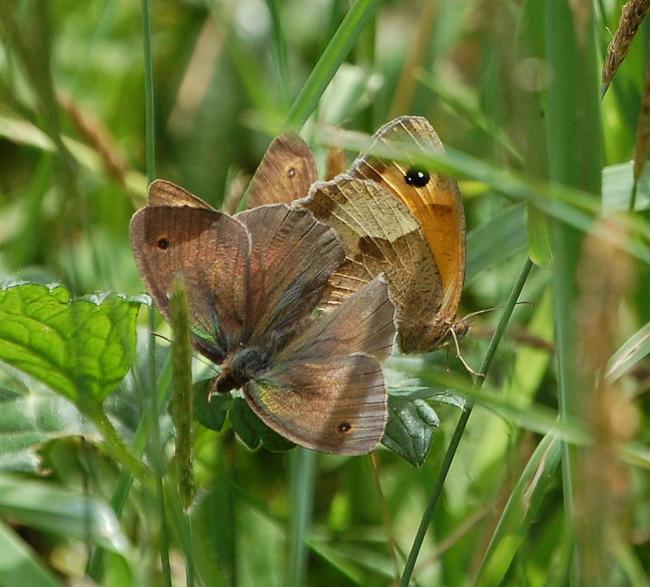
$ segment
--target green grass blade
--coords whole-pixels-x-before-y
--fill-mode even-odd
[[[542,179],[548,175],[548,158],[543,115],[545,100],[542,83],[538,88],[516,86],[516,104],[519,123],[525,131],[520,134],[524,156],[524,169],[529,176]],[[522,5],[517,36],[517,57],[522,68],[524,63],[528,64],[529,71],[522,73],[532,78],[535,74],[534,67],[540,67],[545,57],[544,46],[544,4],[535,0],[526,0]],[[529,205],[528,219],[529,254],[535,263],[542,265],[550,263],[552,256],[550,237],[550,228],[545,214]]]
[[[474,279],[484,270],[495,265],[517,253],[524,251],[527,243],[526,220],[526,210],[524,205],[516,204],[501,211],[488,221],[468,234],[467,245],[468,256],[467,260],[466,283],[470,283]]]
[[[542,498],[553,481],[553,475],[559,463],[562,444],[554,433],[549,433],[540,442],[518,480],[503,511],[480,566],[474,585],[482,587],[502,584],[506,574],[518,550],[527,537],[530,526],[540,507]]]
[[[596,195],[601,193],[602,145],[598,75],[590,4],[577,5],[566,0],[551,0],[545,3],[546,17],[546,54],[552,77],[549,87],[547,126],[550,180],[574,186]],[[555,260],[554,271],[554,292],[560,413],[563,420],[579,415],[579,399],[577,394],[580,389],[577,372],[575,312],[576,302],[576,278],[583,235],[575,229],[553,221],[552,228],[552,241]],[[566,531],[568,535],[574,535],[575,513],[575,459],[578,455],[576,450],[564,444],[562,463]],[[574,561],[570,581],[572,586],[582,584],[582,570],[578,556]]]
[[[288,105],[290,85],[289,70],[287,64],[287,56],[286,45],[281,22],[280,6],[277,0],[267,0],[267,4],[272,22],[272,47],[273,59],[281,98],[284,105]]]
[[[628,372],[643,359],[650,354],[650,323],[646,324],[634,334],[614,353],[609,362],[606,376],[611,383]]]
[[[145,133],[146,155],[146,172],[148,183],[150,183],[156,178],[155,163],[155,118],[154,89],[150,23],[149,10],[149,4],[148,0],[141,0],[141,12],[143,35],[144,72],[145,88]]]
[[[287,587],[301,587],[306,584],[306,571],[308,550],[307,545],[311,522],[314,486],[316,471],[317,453],[303,448],[298,448],[290,454],[290,496],[291,510],[288,536],[289,548],[287,582]]]
[[[193,444],[193,433],[192,428],[194,417],[191,361],[192,363],[192,351],[186,289],[183,279],[175,279],[170,300],[172,327],[174,335],[172,345],[172,362],[173,392],[171,406],[171,412],[175,430],[175,444],[174,463],[177,491],[173,498],[179,497],[182,512],[178,513],[179,532],[183,537],[182,543],[186,560],[186,587],[193,587],[195,574],[192,544],[192,528],[189,510],[193,502],[194,494],[192,448]]]
[[[301,127],[317,106],[319,100],[334,75],[349,53],[364,27],[378,6],[380,0],[356,0],[353,4],[327,46],[316,65],[311,72],[301,91],[291,107],[286,122],[287,127]]]
[[[184,282],[178,279],[174,281],[170,302],[172,325],[174,336],[172,344],[173,380],[173,392],[171,406],[171,412],[175,430],[175,464],[178,481],[178,492],[184,511],[188,510],[192,503],[194,491],[192,471],[193,467],[192,458],[192,448],[193,436],[192,432],[193,410],[192,373],[191,368],[192,352],[186,291]]]

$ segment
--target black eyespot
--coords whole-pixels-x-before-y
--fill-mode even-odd
[[[295,177],[297,172],[295,168],[294,167],[290,167],[287,172],[289,178],[291,178]]]
[[[347,422],[341,422],[338,426],[337,428],[339,432],[343,433],[347,432],[351,429],[351,425]]]
[[[416,187],[423,187],[428,184],[430,180],[430,176],[428,172],[424,169],[418,166],[414,166],[409,168],[404,177],[407,184],[412,185]]]
[[[158,239],[156,243],[158,248],[161,250],[166,250],[170,245],[170,244],[169,240],[163,237],[162,237]]]

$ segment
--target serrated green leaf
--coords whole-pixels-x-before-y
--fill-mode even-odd
[[[254,449],[258,448],[260,444],[268,450],[275,452],[281,452],[289,450],[295,446],[294,444],[266,426],[254,413],[244,399],[237,397],[233,399],[229,414],[229,418],[233,428],[241,439],[249,448]]]
[[[219,432],[222,428],[225,422],[231,402],[232,398],[230,394],[215,394],[208,400],[213,379],[205,379],[197,382],[193,385],[194,403],[197,419],[206,428]]]
[[[23,393],[4,387],[0,387],[0,471],[38,471],[40,460],[35,450],[43,443],[59,437],[83,433],[83,422],[81,416],[71,403],[49,391],[27,391]]]
[[[406,399],[395,396],[389,396],[388,405],[389,416],[382,443],[387,447],[413,465],[419,468],[425,461],[430,448],[433,436],[433,429],[439,425],[440,421],[436,412],[428,403],[420,399]]]
[[[58,286],[49,287],[38,284],[14,284],[0,290],[0,338],[4,341],[0,348],[0,359],[35,378],[75,402],[91,400],[99,404],[125,376],[134,358],[136,317],[141,300],[137,298],[128,298],[114,294],[101,294],[73,300],[65,288]]]
[[[124,553],[128,542],[122,532],[115,514],[109,505],[97,499],[89,497],[81,493],[65,489],[55,484],[4,475],[0,475],[0,514],[25,525],[66,537],[72,537],[82,540],[89,540],[94,544],[115,552]]]

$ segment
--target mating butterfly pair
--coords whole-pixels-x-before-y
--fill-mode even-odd
[[[213,386],[218,393],[240,388],[252,409],[270,427],[301,446],[341,454],[360,454],[370,451],[382,439],[387,417],[387,391],[379,363],[389,355],[396,333],[400,348],[407,353],[433,350],[444,342],[451,328],[463,332],[467,327],[456,316],[465,271],[465,234],[463,209],[456,183],[415,166],[364,155],[354,162],[349,171],[328,182],[316,182],[316,166],[309,147],[297,137],[281,136],[271,144],[250,185],[249,210],[230,217],[178,187],[160,180],[150,185],[148,206],[134,214],[131,224],[131,242],[140,272],[160,311],[169,320],[169,293],[176,274],[185,279],[194,344],[201,353],[223,367]],[[427,120],[417,117],[400,117],[381,128],[373,138],[370,151],[378,144],[394,149],[438,151],[443,147]],[[320,315],[315,308],[335,306]]]

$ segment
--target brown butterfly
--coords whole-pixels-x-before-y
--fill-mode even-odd
[[[213,384],[214,392],[226,392],[239,388],[255,413],[271,428],[301,446],[341,454],[360,454],[370,451],[382,438],[387,416],[387,392],[379,362],[389,355],[395,335],[394,309],[388,297],[387,286],[381,277],[368,282],[331,313],[312,315],[332,274],[346,257],[335,231],[315,219],[308,210],[291,208],[284,204],[267,205],[232,216],[219,212],[195,196],[173,184],[159,180],[150,185],[148,205],[133,215],[130,229],[133,252],[143,280],[162,314],[169,320],[169,293],[176,275],[181,275],[185,282],[194,347],[223,368]]]
[[[465,223],[462,202],[457,183],[416,165],[414,159],[409,163],[380,159],[368,154],[359,157],[347,172],[327,182],[310,183],[317,171],[313,156],[305,143],[297,137],[280,137],[271,144],[251,184],[249,206],[276,201],[287,202],[301,196],[294,205],[307,208],[319,219],[335,229],[343,243],[347,261],[333,273],[328,285],[327,300],[333,304],[340,303],[380,273],[385,273],[396,310],[399,346],[405,352],[424,352],[434,350],[449,340],[449,336],[463,336],[469,325],[456,316],[465,276]],[[440,152],[444,147],[426,118],[403,115],[381,127],[373,137],[369,151],[378,146],[409,152]],[[291,189],[278,193],[273,191],[277,176],[290,177]],[[308,170],[300,177],[299,170]]]

